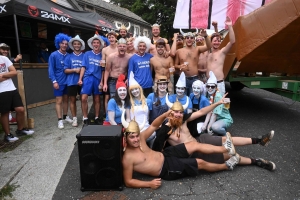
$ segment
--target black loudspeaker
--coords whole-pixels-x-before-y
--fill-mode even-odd
[[[116,125],[108,126],[96,125],[84,127],[81,131],[76,137],[77,137],[79,155],[80,172],[81,180],[81,190],[84,191],[115,190],[123,190],[123,185],[122,162],[121,163],[122,155],[122,130],[121,126]]]

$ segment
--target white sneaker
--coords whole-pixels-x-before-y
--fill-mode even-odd
[[[77,121],[77,117],[73,117],[72,127],[73,125],[73,127],[77,127],[78,125]]]
[[[229,159],[225,162],[228,168],[228,169],[233,170],[236,165],[239,164],[240,160],[240,155],[236,153],[236,154]]]
[[[229,155],[231,156],[235,155],[236,152],[235,149],[231,136],[231,135],[228,131],[226,134],[226,139],[224,143],[223,142],[223,147],[224,145],[225,149],[227,149]]]
[[[4,140],[7,142],[14,142],[18,140],[19,138],[12,136],[14,135],[10,133],[10,134],[4,136]]]
[[[58,127],[59,129],[63,129],[64,127],[63,120],[59,120],[58,123]]]
[[[64,118],[64,122],[73,123],[73,120],[68,116],[67,115],[65,120]]]

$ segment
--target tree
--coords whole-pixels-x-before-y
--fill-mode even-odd
[[[161,36],[164,37],[168,38],[172,37],[174,32],[173,27],[173,22],[175,14],[177,1],[175,0],[166,0],[162,1],[154,0],[111,0],[110,2],[118,5],[129,10],[139,16],[144,20],[149,23],[152,24],[156,23],[161,25]]]

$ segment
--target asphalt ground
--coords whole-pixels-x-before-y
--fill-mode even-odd
[[[0,171],[1,180],[0,185],[2,189],[2,182],[19,185],[12,194],[14,199],[118,199],[300,199],[300,185],[299,166],[300,158],[299,154],[300,148],[299,142],[300,138],[299,132],[300,128],[300,103],[263,90],[245,88],[241,91],[235,92],[227,88],[231,102],[231,112],[234,122],[229,130],[233,136],[256,137],[267,133],[271,130],[275,130],[275,136],[267,148],[259,145],[252,145],[241,147],[236,147],[237,152],[242,155],[256,158],[260,157],[273,161],[276,165],[276,170],[272,172],[255,166],[238,166],[232,171],[225,171],[213,173],[202,172],[196,177],[190,177],[174,181],[163,181],[161,187],[156,190],[148,189],[133,189],[124,187],[123,191],[97,191],[81,192],[78,151],[76,144],[76,135],[82,129],[68,126],[62,131],[57,129],[57,123],[53,104],[28,110],[31,117],[35,118],[35,133],[33,137],[27,140],[14,150],[6,153],[0,153],[1,166]],[[149,176],[138,174],[134,174],[137,179],[152,180]]]

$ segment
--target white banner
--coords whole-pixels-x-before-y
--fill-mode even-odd
[[[197,28],[214,29],[211,25],[211,21],[217,21],[219,30],[225,29],[224,23],[227,15],[232,19],[233,23],[236,21],[239,16],[245,15],[262,6],[272,1],[273,0],[178,0],[177,3],[176,11],[173,26],[173,28],[192,29]]]

